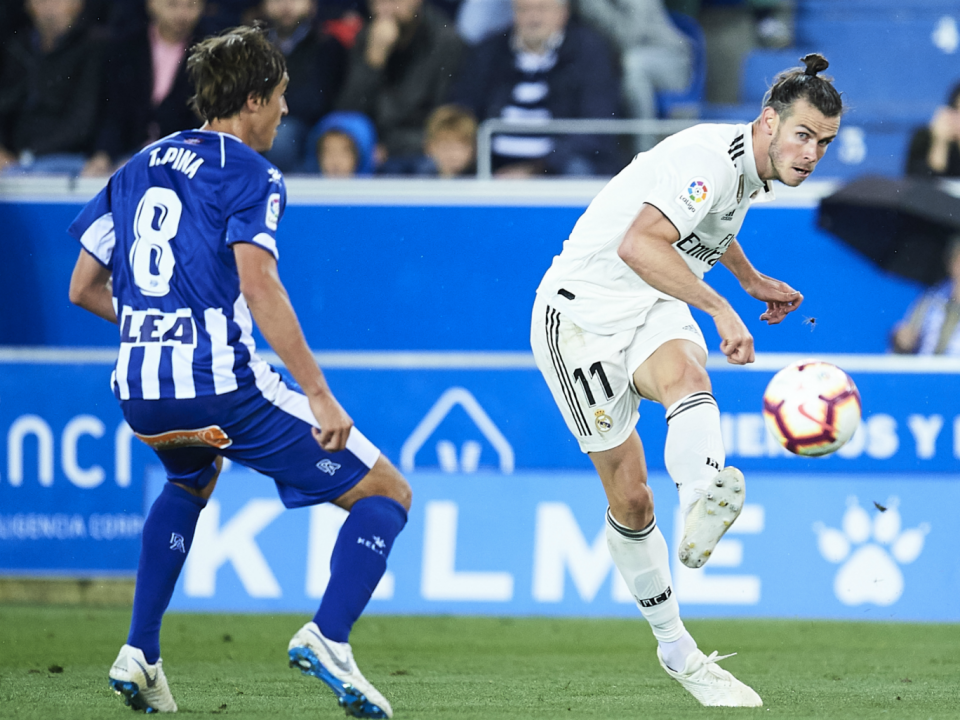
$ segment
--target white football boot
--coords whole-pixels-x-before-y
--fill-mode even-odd
[[[392,718],[392,708],[384,697],[361,673],[355,663],[349,643],[335,642],[324,637],[316,624],[311,621],[302,627],[290,641],[288,651],[290,666],[301,669],[302,673],[316,677],[328,685],[337,696],[339,704],[349,716],[365,718]]]
[[[151,665],[146,662],[143,652],[138,648],[124,644],[109,673],[110,686],[117,694],[123,696],[126,704],[136,710],[141,710],[148,713],[159,712],[177,712],[177,706],[170,691],[162,666],[162,660],[158,659],[156,665]]]
[[[673,671],[664,662],[659,649],[657,653],[659,662],[668,675],[675,679],[704,706],[741,707],[762,707],[762,699],[754,690],[737,679],[731,673],[720,667],[715,663],[736,654],[721,656],[715,651],[709,656],[705,656],[699,649],[690,654],[686,661],[684,669],[680,672]]]
[[[678,551],[681,562],[689,568],[700,568],[707,562],[717,544],[739,515],[743,507],[745,499],[745,482],[742,473],[734,467],[725,467],[714,479],[706,489],[696,491],[700,496],[691,508],[685,519],[684,530]]]

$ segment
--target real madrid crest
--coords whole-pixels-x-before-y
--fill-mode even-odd
[[[604,433],[612,429],[613,425],[612,419],[606,414],[604,410],[599,410],[595,412],[595,423],[599,432]]]
[[[742,173],[739,177],[737,194],[736,199],[737,204],[741,203],[744,193],[744,176]]]

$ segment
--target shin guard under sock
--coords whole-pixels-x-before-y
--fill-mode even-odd
[[[159,634],[163,615],[170,601],[176,583],[192,543],[197,522],[206,500],[168,482],[150,510],[142,531],[142,540],[131,623],[127,644],[142,650],[148,663],[153,664],[160,658]]]
[[[606,534],[608,547],[613,560],[658,641],[671,642],[681,639],[686,632],[680,616],[678,603],[673,593],[667,544],[654,519],[647,527],[641,530],[633,530],[619,524],[608,509],[606,517]]]
[[[697,499],[697,489],[704,489],[725,466],[725,451],[721,429],[719,408],[712,394],[704,391],[691,394],[672,404],[666,413],[668,429],[664,453],[666,469],[679,489],[682,518],[686,516]]]
[[[355,502],[339,533],[331,558],[331,573],[329,582],[314,620],[325,637],[336,642],[347,642],[351,628],[366,606],[386,569],[386,561],[395,539],[406,524],[407,512],[401,504],[386,496],[370,496]]]

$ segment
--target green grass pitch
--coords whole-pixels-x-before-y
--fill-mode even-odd
[[[774,718],[960,718],[960,625],[752,620],[704,620],[687,622],[704,651],[739,652],[722,664],[759,691],[766,705],[761,709],[704,709],[658,667],[653,638],[642,619],[618,620],[366,616],[356,626],[352,641],[361,670],[392,701],[396,719],[429,720],[445,718],[653,718],[665,720],[741,717]],[[339,718],[344,716],[323,683],[286,667],[286,642],[307,618],[296,616],[169,614],[162,637],[166,673],[182,714],[239,718]],[[107,671],[126,635],[128,609],[0,606],[0,718],[131,718],[131,712],[107,686]]]

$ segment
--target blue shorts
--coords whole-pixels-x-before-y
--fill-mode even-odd
[[[281,501],[289,508],[307,506],[334,500],[358,483],[374,465],[381,452],[356,427],[351,430],[345,450],[329,453],[322,449],[310,433],[317,425],[305,396],[288,388],[273,371],[275,381],[267,394],[255,387],[238,390],[224,395],[188,399],[128,400],[120,402],[124,417],[135,433],[152,447],[163,464],[170,481],[199,490],[206,486],[215,474],[215,458],[220,455],[270,477],[275,481]]]

